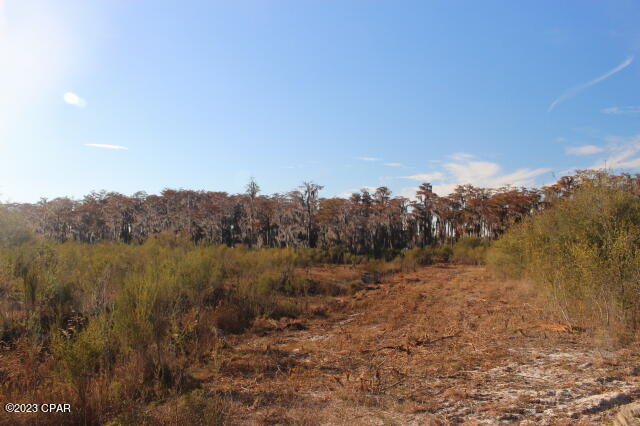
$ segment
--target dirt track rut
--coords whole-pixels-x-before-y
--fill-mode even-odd
[[[640,367],[638,350],[607,350],[595,345],[585,333],[565,328],[548,317],[535,293],[518,284],[495,281],[483,267],[435,265],[412,272],[395,274],[353,296],[339,297],[328,303],[325,316],[319,315],[307,320],[266,321],[256,324],[254,332],[230,340],[225,362],[215,374],[203,372],[205,385],[227,393],[233,405],[232,423],[240,424],[456,424],[460,423],[599,424],[610,421],[618,411],[640,397]],[[336,267],[326,267],[325,274],[338,274],[343,271]]]

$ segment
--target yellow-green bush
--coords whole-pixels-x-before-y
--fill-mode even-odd
[[[148,401],[193,390],[188,371],[195,364],[208,361],[222,334],[243,332],[258,318],[299,317],[310,304],[299,296],[335,295],[356,292],[364,288],[364,282],[378,282],[385,275],[407,267],[449,260],[454,252],[450,247],[413,249],[392,261],[385,260],[398,253],[390,250],[380,260],[347,253],[345,249],[272,249],[252,250],[247,247],[208,246],[197,244],[178,234],[162,233],[148,238],[141,244],[106,242],[87,244],[74,242],[56,243],[36,238],[11,238],[11,243],[0,247],[0,315],[0,347],[28,346],[35,364],[46,358],[50,377],[40,373],[39,381],[26,381],[20,386],[8,385],[6,389],[43,389],[50,382],[57,384],[51,390],[61,397],[70,395],[77,399],[78,422],[105,423],[125,408],[133,411]],[[360,279],[343,282],[315,277],[306,268],[318,262],[340,262],[364,265],[353,270],[366,272]],[[1,395],[10,401],[13,395]]]
[[[364,285],[362,281],[358,279],[359,280],[353,280],[349,281],[347,285],[348,293],[352,295],[356,294],[356,293],[364,288]]]
[[[471,237],[466,237],[458,240],[452,248],[451,259],[454,263],[476,265],[484,264],[486,253],[490,245],[490,240],[485,238]]]
[[[203,390],[198,389],[188,394],[185,399],[185,409],[182,414],[182,421],[189,424],[196,425],[223,425],[228,415],[228,408],[224,399],[217,395],[208,394]]]
[[[18,215],[11,212],[4,207],[0,205],[0,248],[4,247],[7,248],[16,247],[29,241],[33,238],[32,233],[22,218]]]
[[[453,254],[453,248],[450,246],[435,247],[427,246],[425,247],[420,247],[404,250],[401,255],[396,258],[395,261],[399,269],[407,271],[413,271],[419,266],[424,266],[431,265],[435,263],[445,263],[451,261]]]
[[[90,323],[86,329],[80,332],[75,336],[66,336],[54,331],[52,342],[52,351],[57,360],[58,371],[63,381],[68,381],[73,389],[80,410],[86,409],[87,399],[92,378],[100,373],[104,359],[107,331],[103,320],[96,319]]]
[[[274,249],[250,250],[246,247],[207,246],[195,244],[183,236],[164,233],[148,238],[143,244],[99,243],[90,245],[73,242],[55,243],[39,239],[25,240],[18,244],[0,248],[0,346],[9,348],[25,344],[34,353],[33,360],[47,359],[51,377],[39,376],[39,384],[55,379],[56,386],[51,392],[66,392],[77,399],[79,422],[104,423],[106,410],[117,412],[127,406],[134,407],[149,400],[192,389],[194,381],[188,378],[188,367],[207,360],[221,333],[239,333],[250,327],[256,317],[298,317],[306,305],[298,302],[295,297],[313,293],[333,292],[333,288],[317,285],[311,289],[307,274],[300,270],[316,262],[313,250]],[[5,389],[37,389],[33,381],[19,385],[9,383]]]
[[[535,216],[512,228],[494,244],[487,257],[492,269],[503,276],[531,279],[542,286],[567,321],[581,321],[588,325],[599,325],[619,330],[624,334],[638,330],[640,323],[640,195],[626,180],[604,174],[597,174],[584,179],[581,186],[568,198],[559,200],[543,213]]]

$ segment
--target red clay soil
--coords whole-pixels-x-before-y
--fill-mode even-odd
[[[565,424],[598,424],[611,421],[618,411],[640,397],[639,354],[635,349],[605,349],[606,345],[595,345],[587,334],[552,321],[534,292],[522,284],[497,281],[482,267],[436,265],[411,272],[391,275],[351,296],[324,299],[325,308],[312,318],[281,321],[259,320],[250,333],[227,338],[227,347],[213,354],[211,366],[195,372],[206,390],[224,397],[229,404],[229,424],[248,424],[407,425],[477,423]],[[311,272],[340,279],[359,273],[348,267],[326,267]]]

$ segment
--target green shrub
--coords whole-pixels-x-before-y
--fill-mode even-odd
[[[100,373],[106,346],[106,337],[107,333],[104,327],[105,323],[98,318],[90,323],[86,329],[71,337],[64,337],[58,333],[54,334],[52,351],[57,361],[58,371],[63,381],[69,383],[72,387],[79,405],[79,410],[87,411],[87,402],[93,377]]]
[[[403,255],[403,269],[411,270],[415,270],[418,265],[424,266],[433,264],[433,256],[432,249],[427,247],[428,248],[413,248],[405,251]]]
[[[386,262],[381,259],[372,259],[367,263],[365,268],[366,272],[363,277],[363,280],[368,283],[376,283],[380,282],[386,271]]]
[[[360,280],[353,280],[349,282],[347,286],[349,295],[353,295],[364,288],[363,282]]]
[[[256,292],[259,296],[265,296],[270,295],[275,292],[282,288],[282,279],[281,275],[276,272],[268,271],[270,272],[265,272],[259,275],[255,284],[255,288]]]
[[[512,228],[498,240],[487,256],[491,268],[499,274],[515,278],[528,278],[541,285],[565,319],[572,322],[582,322],[589,326],[599,325],[610,329],[637,331],[640,325],[640,225],[640,194],[625,179],[600,173],[584,176],[580,187],[568,198],[557,200],[552,207]]]
[[[272,311],[269,316],[276,319],[284,317],[292,318],[296,318],[301,314],[302,310],[298,304],[293,301],[289,300],[279,300],[275,305]]]
[[[0,248],[10,248],[19,246],[33,239],[32,233],[22,218],[18,215],[11,212],[4,206],[0,206]]]
[[[526,221],[525,223],[516,225],[498,240],[494,242],[491,248],[487,250],[485,259],[491,270],[500,278],[512,278],[516,279],[524,277],[525,273],[525,257],[524,259],[525,245],[519,238],[524,235],[525,229],[519,229],[530,225]]]
[[[475,237],[466,237],[458,240],[452,248],[451,255],[450,254],[451,259],[454,263],[476,265],[484,264],[486,253],[490,245],[490,241],[487,239]]]
[[[444,263],[449,262],[453,254],[453,250],[451,246],[443,246],[432,249],[432,253],[431,255],[433,263]]]
[[[220,396],[214,395],[208,395],[203,389],[195,390],[188,394],[185,400],[185,409],[182,413],[182,421],[194,425],[223,425],[228,415],[228,408],[226,403]]]
[[[285,283],[283,290],[285,294],[296,296],[301,296],[307,294],[310,287],[310,283],[306,278],[299,274],[294,274],[291,276],[289,276]]]

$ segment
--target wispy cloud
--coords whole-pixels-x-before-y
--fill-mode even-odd
[[[63,95],[63,99],[67,104],[82,108],[86,107],[87,104],[85,100],[76,94],[72,92],[68,92]]]
[[[640,153],[640,134],[629,138],[608,137],[609,144],[607,147],[607,157],[600,159],[589,168],[593,169],[635,169],[640,168],[640,156],[637,155]]]
[[[604,151],[604,148],[593,145],[582,145],[584,146],[572,147],[567,147],[565,150],[566,154],[571,155],[591,155],[599,153]]]
[[[116,150],[126,150],[129,148],[124,146],[119,145],[103,144],[95,144],[91,143],[89,144],[85,144],[85,146],[93,147],[98,148]]]
[[[362,161],[371,162],[380,161],[380,158],[372,157],[356,157],[356,159]]]
[[[456,161],[462,161],[470,159],[475,157],[471,154],[462,152],[457,152],[459,153],[455,153],[449,156],[452,159]]]
[[[511,173],[498,176],[492,176],[488,183],[486,186],[492,187],[496,187],[508,185],[517,186],[533,186],[535,183],[535,178],[546,173],[552,172],[550,168],[539,168],[535,169],[523,168]]]
[[[506,185],[521,186],[526,186],[534,184],[534,178],[551,170],[547,168],[540,168],[534,169],[524,168],[518,169],[514,172],[506,174],[502,174],[502,167],[497,163],[481,161],[469,161],[461,163],[449,163],[445,164],[445,168],[449,171],[453,178],[453,183],[460,184],[472,184],[477,186],[490,187],[498,187]]]
[[[460,184],[454,183],[443,183],[445,184],[434,185],[432,188],[433,192],[440,196],[445,196],[450,194],[454,192],[455,188]]]
[[[406,179],[417,180],[415,181],[428,182],[435,181],[444,179],[444,174],[440,172],[435,172],[431,173],[426,173],[416,174],[408,176],[403,176],[402,178]]]
[[[633,61],[634,57],[630,56],[617,66],[604,74],[586,83],[576,87],[570,89],[566,91],[553,101],[549,107],[547,112],[550,112],[559,104],[573,97],[583,90],[589,87],[601,82],[629,66]]]
[[[481,161],[466,161],[468,162],[450,163],[446,163],[444,166],[455,178],[457,182],[464,183],[471,183],[485,181],[492,176],[494,176],[500,171],[500,167],[497,163]]]
[[[387,162],[383,165],[390,167],[402,167],[403,165],[402,163],[396,162]]]
[[[640,106],[625,106],[621,107],[613,106],[615,107],[610,107],[602,109],[601,112],[605,114],[630,115],[640,114]]]
[[[478,187],[495,188],[509,185],[516,186],[532,186],[536,184],[536,180],[540,175],[550,172],[550,168],[538,168],[534,169],[524,168],[518,169],[510,173],[504,173],[501,166],[497,163],[484,161],[470,160],[476,157],[470,154],[460,155],[454,154],[448,158],[454,158],[458,160],[449,162],[443,164],[444,172],[436,172],[417,174],[410,176],[405,176],[401,178],[429,182],[435,181],[439,183],[433,186],[433,191],[441,196],[449,195],[458,185],[471,184]],[[418,187],[408,187],[400,190],[402,196],[413,197]]]

